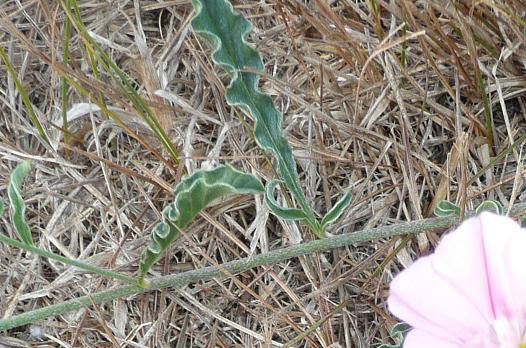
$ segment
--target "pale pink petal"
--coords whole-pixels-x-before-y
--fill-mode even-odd
[[[457,230],[445,236],[437,248],[434,254],[420,259],[410,268],[402,272],[393,280],[388,305],[394,315],[411,325],[414,329],[407,338],[404,348],[429,347],[489,348],[517,347],[525,341],[526,318],[526,230],[522,229],[511,219],[484,212],[481,216],[466,220]]]
[[[479,217],[475,217],[466,220],[454,231],[446,235],[442,240],[431,257],[434,270],[443,280],[447,282],[461,294],[465,301],[469,302],[476,307],[479,312],[478,317],[484,321],[480,323],[484,328],[495,319],[488,283],[488,279],[483,220]]]
[[[510,242],[510,246],[504,268],[508,270],[509,276],[507,280],[501,280],[502,283],[506,282],[506,284],[509,288],[509,295],[504,302],[507,304],[507,310],[510,314],[510,318],[526,318],[526,235],[526,231],[522,229],[521,233],[514,236]],[[500,290],[501,294],[505,292],[504,290]],[[503,308],[502,313],[506,312]],[[500,308],[496,309],[500,312]]]
[[[417,260],[411,267],[397,275],[391,284],[390,295],[388,299],[388,305],[390,310],[394,315],[414,328],[429,332],[442,339],[460,343],[464,342],[482,330],[487,329],[488,323],[480,309],[466,294],[436,272],[433,266],[433,255]],[[478,291],[476,288],[471,290]]]
[[[418,329],[415,329],[410,331],[407,335],[403,345],[404,348],[462,348],[464,347],[460,344],[446,340]]]
[[[488,213],[483,213],[480,218],[484,231],[483,235],[485,248],[489,281],[489,290],[496,317],[506,317],[511,318],[523,316],[525,312],[526,292],[526,231],[522,229],[516,222],[509,218]]]

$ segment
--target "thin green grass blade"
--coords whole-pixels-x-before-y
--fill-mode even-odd
[[[68,82],[66,77],[61,77],[61,93],[62,113],[62,117],[64,133],[64,143],[69,144],[69,136],[67,115],[68,103]],[[64,65],[68,65],[70,52],[69,47],[71,36],[71,23],[70,19],[66,16],[64,20],[63,33],[63,52],[62,56]],[[70,0],[66,0],[66,5],[71,7]]]
[[[136,90],[128,75],[123,72],[105,51],[89,34],[85,26],[79,11],[77,0],[68,0],[68,4],[61,0],[60,2],[69,19],[82,38],[88,54],[90,63],[94,71],[98,71],[97,65],[100,65],[113,79],[119,86],[124,95],[132,104],[135,109],[145,121],[161,143],[170,154],[173,160],[177,162],[180,160],[175,146],[168,135],[159,122],[155,114],[146,102]],[[73,13],[67,4],[72,6],[74,10]]]
[[[321,224],[324,229],[331,223],[337,220],[343,212],[350,204],[352,200],[352,193],[349,189],[344,195],[331,209],[321,220]]]
[[[38,133],[44,142],[50,143],[42,125],[39,120],[34,111],[32,105],[26,92],[21,82],[18,78],[18,75],[15,69],[9,60],[7,55],[0,44],[0,58],[4,63],[8,71],[11,75],[15,83],[16,88],[21,97],[27,112],[33,122],[33,126],[36,127]]]
[[[31,169],[31,165],[30,161],[22,161],[11,174],[10,181],[8,188],[8,196],[10,201],[11,213],[11,220],[21,240],[26,244],[32,246],[32,236],[29,227],[25,221],[25,205],[20,191],[24,178]]]
[[[258,88],[259,74],[251,71],[264,71],[263,63],[257,51],[248,45],[245,40],[252,27],[250,22],[245,19],[242,15],[234,11],[232,6],[228,1],[222,0],[192,0],[196,13],[192,21],[193,30],[200,34],[209,41],[213,49],[212,60],[226,70],[231,78],[226,95],[227,104],[234,106],[239,106],[248,111],[253,118],[255,123],[254,135],[258,146],[267,151],[271,151],[277,161],[278,172],[297,203],[305,215],[305,222],[313,232],[320,236],[325,234],[312,209],[308,204],[301,188],[295,164],[290,147],[282,132],[282,115],[275,109],[271,97],[260,92]],[[281,217],[283,210],[273,210],[274,214]]]
[[[228,194],[256,194],[264,192],[264,188],[257,178],[251,174],[247,174],[237,170],[228,164],[209,171],[198,171],[182,180],[177,186],[174,192],[174,202],[166,207],[163,211],[163,220],[153,229],[151,242],[143,252],[139,266],[138,285],[142,287],[148,286],[144,278],[151,266],[156,262],[184,228],[205,208],[216,199]]]

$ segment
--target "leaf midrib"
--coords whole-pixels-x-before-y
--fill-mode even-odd
[[[251,105],[247,105],[251,111],[258,113],[259,117],[254,117],[256,123],[262,121],[264,125],[264,129],[274,148],[266,149],[272,151],[281,163],[280,168],[288,178],[293,187],[289,188],[306,214],[309,222],[314,225],[316,220],[312,211],[306,203],[306,199],[300,189],[297,181],[288,165],[288,163],[280,151],[278,151],[277,139],[281,135],[277,135],[272,132],[268,123],[262,115],[261,111],[255,102],[253,95],[242,76],[241,70],[238,66],[225,62],[217,61],[217,63],[233,68],[235,75],[230,84],[226,92],[236,80],[241,80],[241,84],[247,96]],[[201,12],[205,11],[208,18],[212,19],[209,23],[214,27],[215,32],[205,31],[219,38],[219,45],[218,50],[223,49],[232,62],[237,63],[236,54],[229,45],[224,44],[224,40],[217,33],[224,35],[217,22],[216,17],[212,15],[208,9],[204,4],[203,0],[201,0],[202,5]],[[244,17],[235,15],[231,10],[229,14],[238,20],[247,21]],[[246,45],[245,37],[249,30],[244,31],[246,32],[240,34],[242,43]],[[259,93],[256,89],[254,85],[254,92]],[[283,141],[287,144],[285,139]]]

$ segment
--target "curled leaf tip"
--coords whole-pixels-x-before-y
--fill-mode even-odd
[[[174,201],[163,210],[163,220],[155,226],[152,232],[152,239],[150,243],[144,250],[140,260],[138,281],[141,285],[145,276],[151,267],[178,236],[200,212],[217,199],[228,194],[256,194],[264,192],[264,188],[255,176],[241,172],[229,165],[223,165],[211,170],[200,170],[184,178],[176,187],[174,191]]]
[[[285,207],[279,205],[274,196],[274,191],[276,187],[281,181],[277,180],[273,180],[267,184],[265,196],[266,202],[269,207],[274,214],[279,217],[286,220],[304,220],[307,218],[305,213],[300,209]]]
[[[31,162],[27,160],[20,163],[11,174],[10,181],[8,188],[8,194],[12,216],[11,215],[11,220],[21,240],[28,245],[33,245],[31,232],[25,220],[25,204],[21,192],[22,182],[31,169]]]
[[[323,229],[331,223],[335,221],[340,217],[343,212],[350,204],[352,200],[352,194],[351,190],[348,190],[332,208],[326,214],[321,221],[321,225]]]

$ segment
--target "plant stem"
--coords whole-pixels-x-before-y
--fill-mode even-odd
[[[331,250],[337,248],[390,237],[405,235],[413,235],[425,232],[439,232],[459,224],[459,217],[442,217],[421,220],[380,227],[361,231],[343,234],[307,242],[249,257],[225,263],[221,265],[199,269],[152,279],[149,283],[150,287],[146,289],[134,285],[120,286],[90,295],[69,300],[59,304],[49,306],[0,320],[0,331],[24,325],[79,309],[119,298],[171,287],[181,287],[190,283],[209,280],[213,278],[227,278],[233,274],[243,272],[258,266],[269,266],[298,256]],[[526,207],[526,203],[515,204],[510,213],[511,216],[523,214]],[[0,235],[0,241],[29,250],[25,244]],[[41,249],[31,247],[36,253],[45,256]],[[57,260],[57,255],[49,253]]]
[[[118,279],[130,284],[135,284],[136,282],[135,278],[130,276],[115,272],[79,261],[64,257],[19,241],[6,236],[0,233],[0,242],[37,254],[41,256],[56,260],[66,264],[98,274],[112,278]]]
[[[69,300],[59,304],[53,305],[17,315],[0,321],[0,330],[5,330],[27,324],[50,317],[77,310],[87,306],[113,300],[117,298],[126,297],[154,290],[172,287],[181,287],[190,283],[209,280],[213,278],[224,278],[236,273],[243,272],[255,267],[266,265],[272,265],[299,256],[319,252],[327,251],[332,249],[389,237],[426,232],[439,231],[452,227],[460,221],[455,217],[447,217],[445,218],[435,218],[375,228],[363,231],[349,233],[303,243],[246,258],[225,263],[224,264],[156,278],[150,281],[150,288],[146,289],[135,286],[120,286],[90,295]],[[4,242],[5,237],[0,237],[0,241]],[[39,254],[42,255],[41,250],[37,249]],[[8,244],[15,245],[10,241]],[[28,249],[24,244],[24,249]]]

